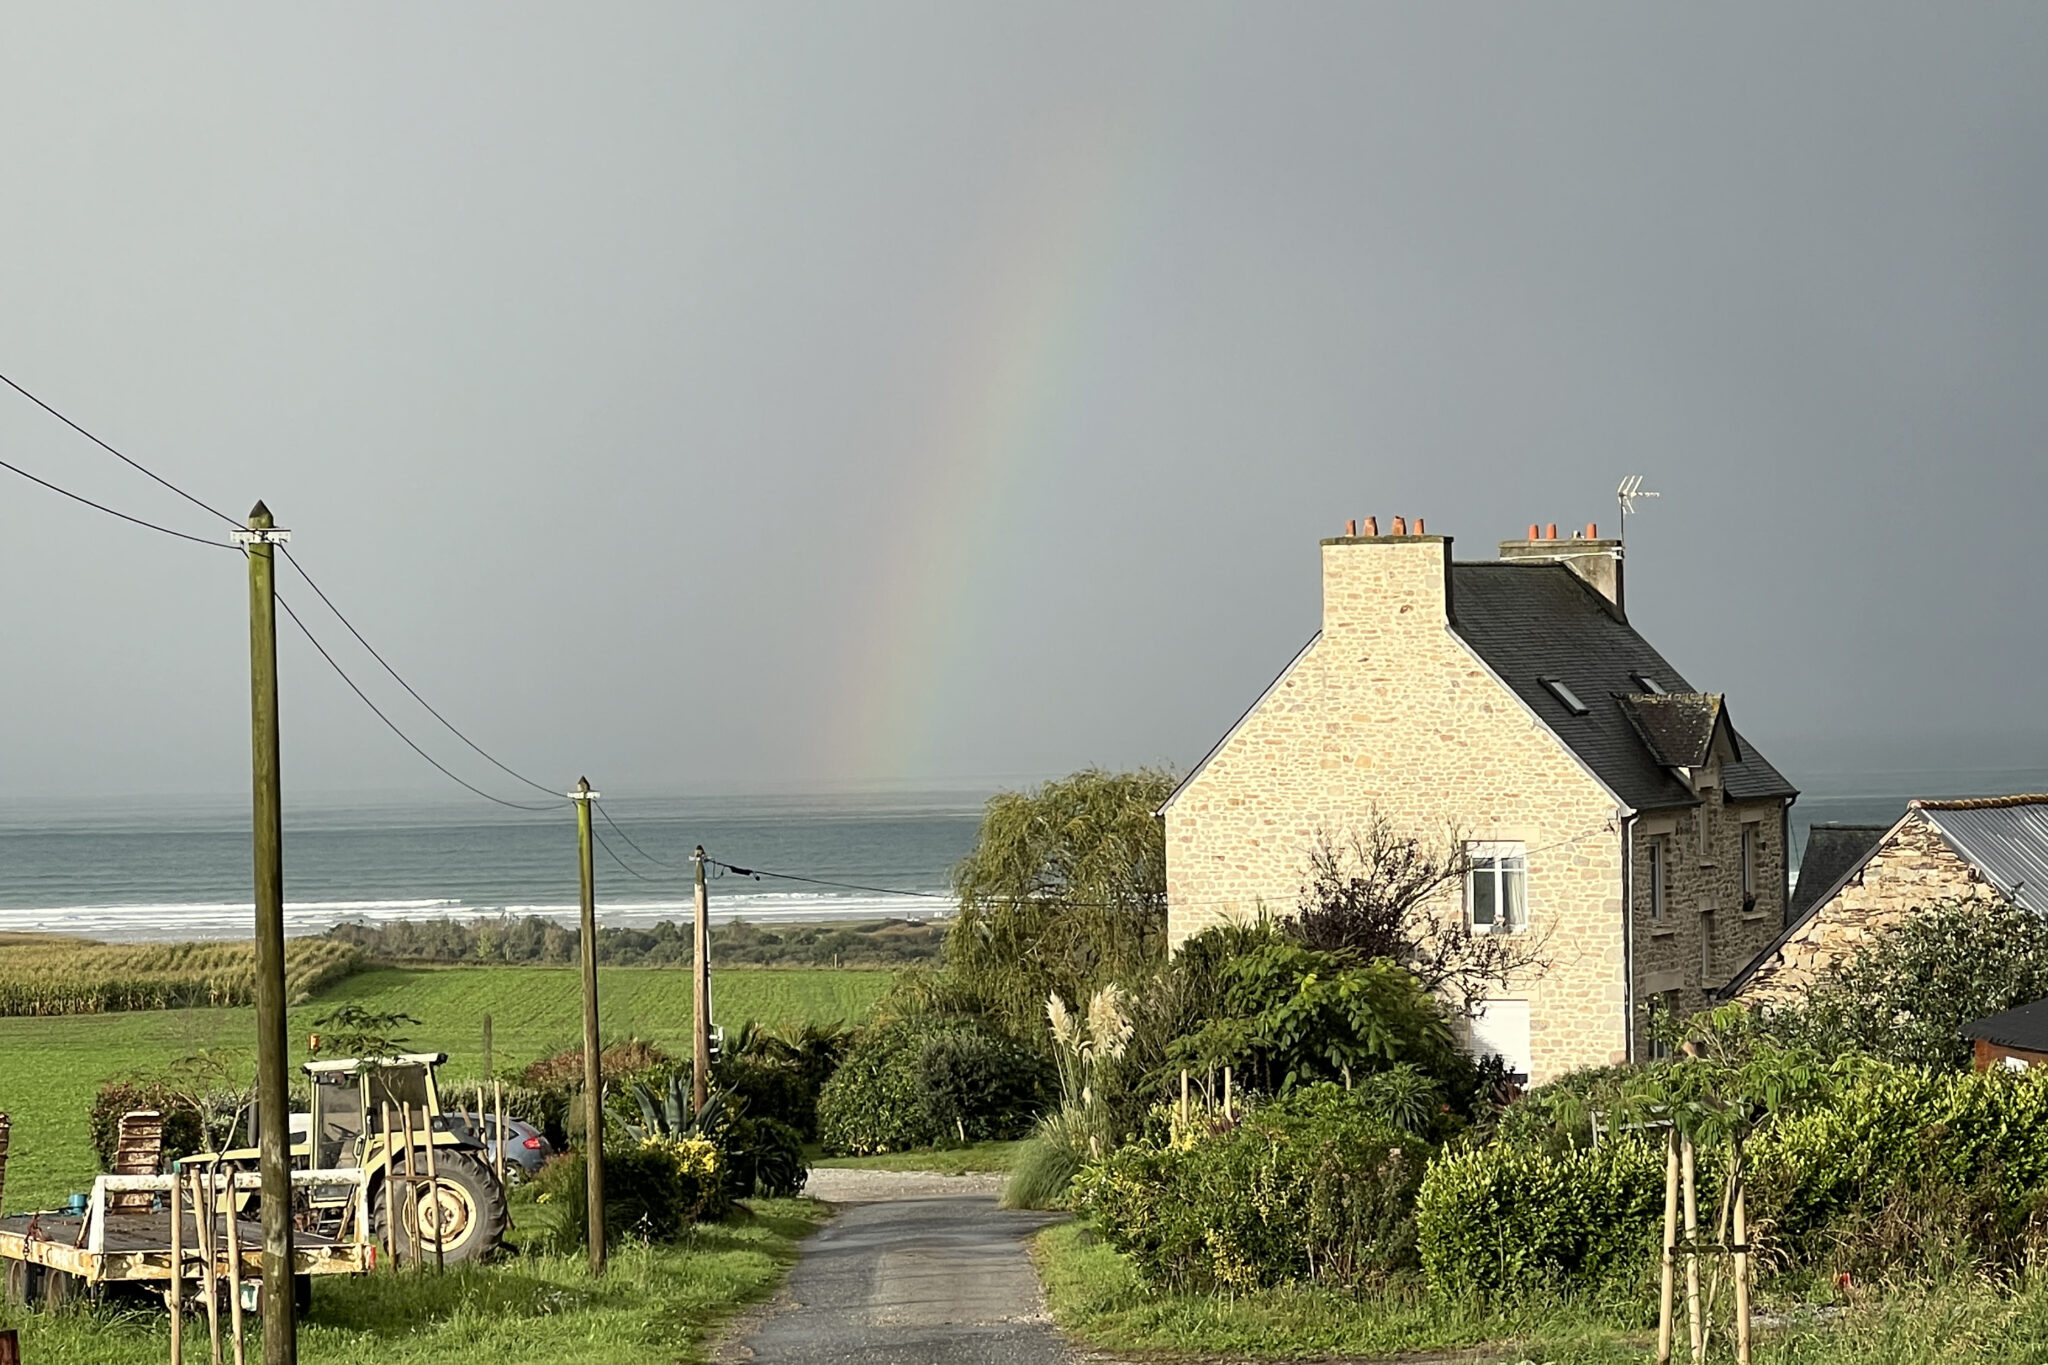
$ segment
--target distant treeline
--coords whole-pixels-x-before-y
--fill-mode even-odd
[[[579,931],[538,915],[399,921],[373,925],[346,923],[329,930],[327,938],[354,946],[370,959],[388,963],[573,964],[579,960]],[[762,924],[739,921],[712,925],[712,962],[725,965],[887,967],[934,961],[941,955],[944,924],[888,918],[872,922],[820,924]],[[666,920],[648,929],[599,927],[599,962],[617,966],[688,967],[693,957],[691,926]]]

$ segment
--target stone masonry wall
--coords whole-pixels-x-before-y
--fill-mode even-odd
[[[1528,932],[1544,937],[1551,970],[1513,992],[1530,1001],[1533,1080],[1538,1083],[1571,1067],[1620,1061],[1624,1048],[1621,838],[1613,798],[1447,627],[1444,598],[1449,541],[1436,536],[1328,540],[1323,545],[1323,635],[1170,804],[1165,813],[1170,940],[1177,944],[1206,926],[1265,910],[1282,915],[1295,910],[1310,847],[1321,832],[1341,842],[1374,806],[1398,828],[1437,837],[1454,824],[1467,838],[1521,842],[1528,848]],[[1443,914],[1463,914],[1462,898],[1445,897]]]
[[[1911,913],[1944,900],[1991,900],[2002,895],[1976,872],[1923,817],[1914,812],[1896,832],[1888,836],[1864,866],[1835,895],[1821,905],[1751,977],[1738,993],[1742,1000],[1760,1005],[1798,997],[1866,942]]]
[[[1631,878],[1637,982],[1637,1032],[1639,1058],[1648,1054],[1649,1012],[1653,999],[1683,1018],[1710,1006],[1709,991],[1723,987],[1775,939],[1784,926],[1785,855],[1781,807],[1776,803],[1725,803],[1716,790],[1697,808],[1643,814],[1634,824]],[[1667,852],[1667,906],[1661,921],[1652,915],[1649,863],[1649,844],[1663,838]],[[1754,822],[1758,838],[1755,903],[1745,912],[1742,885],[1742,828]]]

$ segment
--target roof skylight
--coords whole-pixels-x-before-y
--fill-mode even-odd
[[[1635,672],[1630,675],[1644,692],[1653,695],[1667,695],[1667,689],[1654,678],[1641,672]]]
[[[1562,680],[1547,677],[1539,680],[1567,709],[1572,715],[1586,715],[1590,710]]]

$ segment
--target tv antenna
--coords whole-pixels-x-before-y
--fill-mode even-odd
[[[1660,497],[1660,493],[1643,490],[1644,475],[1629,475],[1622,480],[1617,490],[1621,529],[1620,538],[1625,542],[1627,516],[1637,510],[1635,504],[1638,499],[1652,499]]]

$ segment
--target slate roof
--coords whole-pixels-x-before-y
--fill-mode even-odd
[[[1653,702],[1648,714],[1674,718],[1664,731],[1679,749],[1698,718],[1701,695],[1597,592],[1562,564],[1488,561],[1452,565],[1452,627],[1612,791],[1636,810],[1697,804],[1698,798],[1675,773],[1643,728],[1645,690],[1636,674],[1653,681],[1675,700],[1687,693],[1695,700],[1660,711]],[[1798,791],[1732,729],[1739,757],[1722,770],[1725,795],[1735,801],[1792,798]],[[1586,714],[1575,714],[1543,681],[1548,677],[1563,683],[1587,706]],[[1726,708],[1714,697],[1715,723],[1727,723]]]
[[[2037,1052],[2048,1052],[2048,999],[2013,1008],[1988,1018],[1964,1025],[1959,1032],[1964,1038],[1981,1039],[2003,1046]]]
[[[1816,904],[1837,889],[1846,876],[1864,863],[1891,826],[1855,824],[1817,824],[1811,827],[1801,860],[1795,886],[1787,906],[1787,922],[1798,921]]]
[[[1951,846],[2016,903],[2048,916],[2048,795],[2015,795],[2011,796],[1955,800],[1915,800],[1910,805],[1938,829]]]
[[[1724,718],[1723,698],[1718,694],[1672,693],[1627,695],[1621,698],[1626,713],[1652,752],[1667,767],[1696,767],[1704,765],[1711,754],[1714,737]]]

